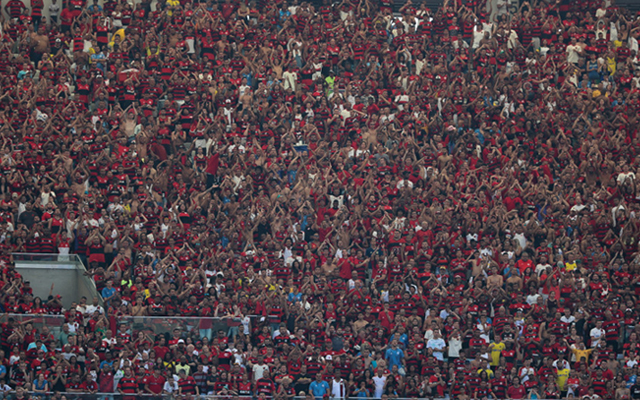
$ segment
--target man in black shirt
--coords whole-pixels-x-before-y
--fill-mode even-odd
[[[632,386],[630,388],[631,398],[634,399],[640,399],[640,382],[636,381],[636,383]]]
[[[27,203],[25,207],[25,211],[22,212],[19,217],[18,220],[19,223],[26,225],[29,230],[32,228],[35,222],[36,217],[39,217],[38,213],[36,213],[33,209],[33,208],[32,204],[28,203]]]

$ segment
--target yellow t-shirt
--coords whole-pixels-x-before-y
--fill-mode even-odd
[[[614,75],[616,71],[616,62],[615,58],[607,57],[606,60],[607,65],[610,75]]]
[[[584,349],[584,350],[572,348],[572,353],[576,356],[576,360],[579,361],[583,358],[585,359],[585,362],[588,362],[589,358],[590,355],[593,350],[594,349]]]
[[[487,377],[490,379],[493,378],[494,374],[492,370],[490,369],[479,369],[477,372],[479,376],[483,371],[487,373]]]
[[[491,347],[491,360],[490,365],[493,366],[498,366],[502,350],[503,351],[506,347],[505,343],[500,342],[502,343],[494,343]]]
[[[577,269],[577,264],[575,261],[572,263],[565,263],[565,267],[566,271],[572,271],[576,269]]]
[[[175,364],[175,369],[176,373],[178,373],[182,370],[184,370],[187,376],[190,375],[190,367],[188,364],[183,366],[179,364]]]
[[[568,369],[558,369],[557,371],[557,375],[556,382],[561,391],[565,391],[565,386],[569,376],[570,370]]]
[[[178,0],[167,0],[166,5],[173,8],[180,4],[180,1]],[[166,11],[168,15],[171,16],[173,13],[171,9],[170,9]]]
[[[334,93],[333,92],[334,90],[335,78],[331,76],[328,77],[324,79],[327,84],[328,90],[328,94]]]

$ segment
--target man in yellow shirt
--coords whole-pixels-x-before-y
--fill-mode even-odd
[[[567,368],[563,365],[558,365],[558,369],[556,369],[556,383],[561,391],[564,392],[566,389],[566,384],[569,377],[570,371],[571,370]]]
[[[593,349],[586,349],[584,343],[580,342],[573,345],[571,345],[571,350],[575,357],[577,361],[583,363],[588,364],[589,359],[591,352],[592,354]]]
[[[502,351],[505,350],[506,346],[502,341],[500,335],[496,335],[495,342],[489,345],[489,349],[491,352],[491,358],[490,365],[493,367],[497,367],[499,364]]]
[[[172,16],[174,8],[175,9],[179,4],[180,6],[180,1],[178,0],[168,0],[166,1],[167,11],[167,15]]]

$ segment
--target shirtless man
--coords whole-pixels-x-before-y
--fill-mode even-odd
[[[243,110],[246,109],[250,109],[250,105],[253,103],[253,95],[251,91],[251,88],[246,88],[244,92],[240,97],[240,102],[243,106]]]
[[[514,267],[513,272],[513,273],[506,281],[506,283],[509,284],[515,285],[519,289],[523,288],[522,287],[523,282],[518,269]]]
[[[498,270],[495,266],[490,269],[491,273],[487,278],[487,287],[490,288],[501,288],[503,284],[503,276],[498,273]]]
[[[31,60],[36,64],[42,59],[43,54],[49,53],[50,49],[50,45],[49,40],[45,32],[45,27],[41,25],[37,32],[32,32],[30,35],[30,39],[31,51],[30,56]]]

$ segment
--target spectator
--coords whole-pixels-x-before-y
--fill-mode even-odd
[[[196,382],[192,376],[188,376],[185,370],[183,369],[179,371],[179,377],[178,386],[179,388],[178,393],[181,395],[199,395],[199,388]]]
[[[374,395],[373,397],[377,399],[382,398],[385,389],[387,385],[387,375],[383,374],[383,368],[378,368],[377,374],[373,377],[374,387]]]
[[[385,354],[385,358],[387,362],[389,367],[392,368],[395,366],[399,369],[402,369],[404,364],[404,352],[398,346],[398,341],[394,339],[391,343],[391,347],[386,350]]]
[[[179,392],[179,387],[178,382],[176,382],[173,375],[170,375],[168,379],[164,384],[163,390],[163,394],[168,395],[174,394]]]
[[[341,377],[340,371],[336,371],[331,383],[331,397],[337,399],[345,399],[347,394],[347,389],[346,382]]]
[[[432,353],[434,357],[440,361],[444,361],[444,353],[447,347],[445,342],[440,333],[441,332],[435,331],[432,338],[428,340],[427,344],[427,348],[432,349]]]
[[[322,379],[322,373],[316,373],[316,378],[309,386],[309,390],[317,400],[324,398],[324,396],[329,394],[331,390],[328,383]]]

